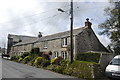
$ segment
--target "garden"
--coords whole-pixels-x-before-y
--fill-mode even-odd
[[[44,52],[40,52],[39,49],[40,48],[34,48],[29,52],[25,52],[20,56],[13,56],[12,55],[11,60],[16,62],[25,64],[39,68],[41,68],[52,71],[63,74],[73,76],[79,78],[90,79],[97,78],[101,78],[103,75],[100,74],[102,73],[100,68],[100,64],[98,63],[100,55],[96,53],[87,52],[85,53],[78,53],[76,59],[76,61],[72,62],[74,63],[71,63],[67,60],[64,59],[60,56],[51,60],[50,59],[49,54],[44,54]],[[86,59],[86,57],[88,58],[89,55],[90,58],[89,59]]]

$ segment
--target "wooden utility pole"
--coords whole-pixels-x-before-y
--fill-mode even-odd
[[[71,0],[70,5],[70,61],[72,64],[73,60],[73,0]],[[65,12],[65,11],[60,8],[59,7],[58,11]]]
[[[73,0],[71,0],[70,7],[71,5],[70,14],[70,23],[71,21],[70,26],[70,60],[71,64],[73,61]]]

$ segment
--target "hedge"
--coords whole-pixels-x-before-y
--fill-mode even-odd
[[[100,53],[90,52],[85,52],[81,53],[78,53],[76,57],[76,60],[83,61],[94,62],[98,63],[100,58]]]
[[[23,64],[24,62],[25,64],[29,62],[30,60],[30,56],[26,56],[23,60]]]
[[[64,69],[64,74],[66,74],[74,76],[80,78],[85,78],[83,79],[88,78],[86,79],[91,78],[100,78],[100,72],[97,71],[100,71],[100,65],[96,63],[92,62],[78,61],[74,61],[73,63],[66,67],[65,71]],[[96,68],[96,66],[97,66],[97,67]],[[95,73],[95,74],[94,75],[94,73]],[[99,74],[98,75],[98,73],[99,73]]]
[[[40,66],[44,59],[43,57],[37,57],[34,62],[34,63],[36,67],[40,67]]]
[[[22,57],[24,59],[27,55],[28,57],[30,53],[29,52],[25,52],[21,55],[21,59]]]

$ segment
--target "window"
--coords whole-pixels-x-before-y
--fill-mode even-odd
[[[66,51],[62,51],[62,58],[67,59],[67,52]]]
[[[58,52],[56,51],[54,51],[54,58],[58,57]]]
[[[110,63],[110,65],[120,65],[120,59],[113,59]]]
[[[47,48],[48,42],[46,41],[44,41],[44,48]]]
[[[62,47],[67,47],[67,38],[63,38],[62,41]]]

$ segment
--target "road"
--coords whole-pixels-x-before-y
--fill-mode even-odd
[[[64,75],[53,72],[41,69],[30,66],[23,64],[10,61],[6,60],[2,60],[2,78],[74,78],[66,75]]]
[[[1,72],[2,70],[2,76],[1,74],[2,78],[5,78],[5,79],[6,80],[6,78],[12,78],[12,79],[9,80],[13,80],[15,79],[14,78],[18,78],[16,79],[15,80],[18,80],[19,77],[20,79],[25,80],[29,78],[30,79],[31,77],[31,80],[34,80],[34,78],[39,78],[37,79],[42,78],[47,78],[48,80],[53,78],[57,78],[58,79],[59,78],[61,80],[62,77],[62,80],[87,80],[85,79],[79,79],[69,76],[60,74],[46,70],[42,70],[44,69],[37,68],[23,64],[7,60],[5,60],[0,58],[0,61],[2,65]],[[110,80],[108,79],[102,79],[105,80]],[[24,77],[26,79],[23,79]]]

